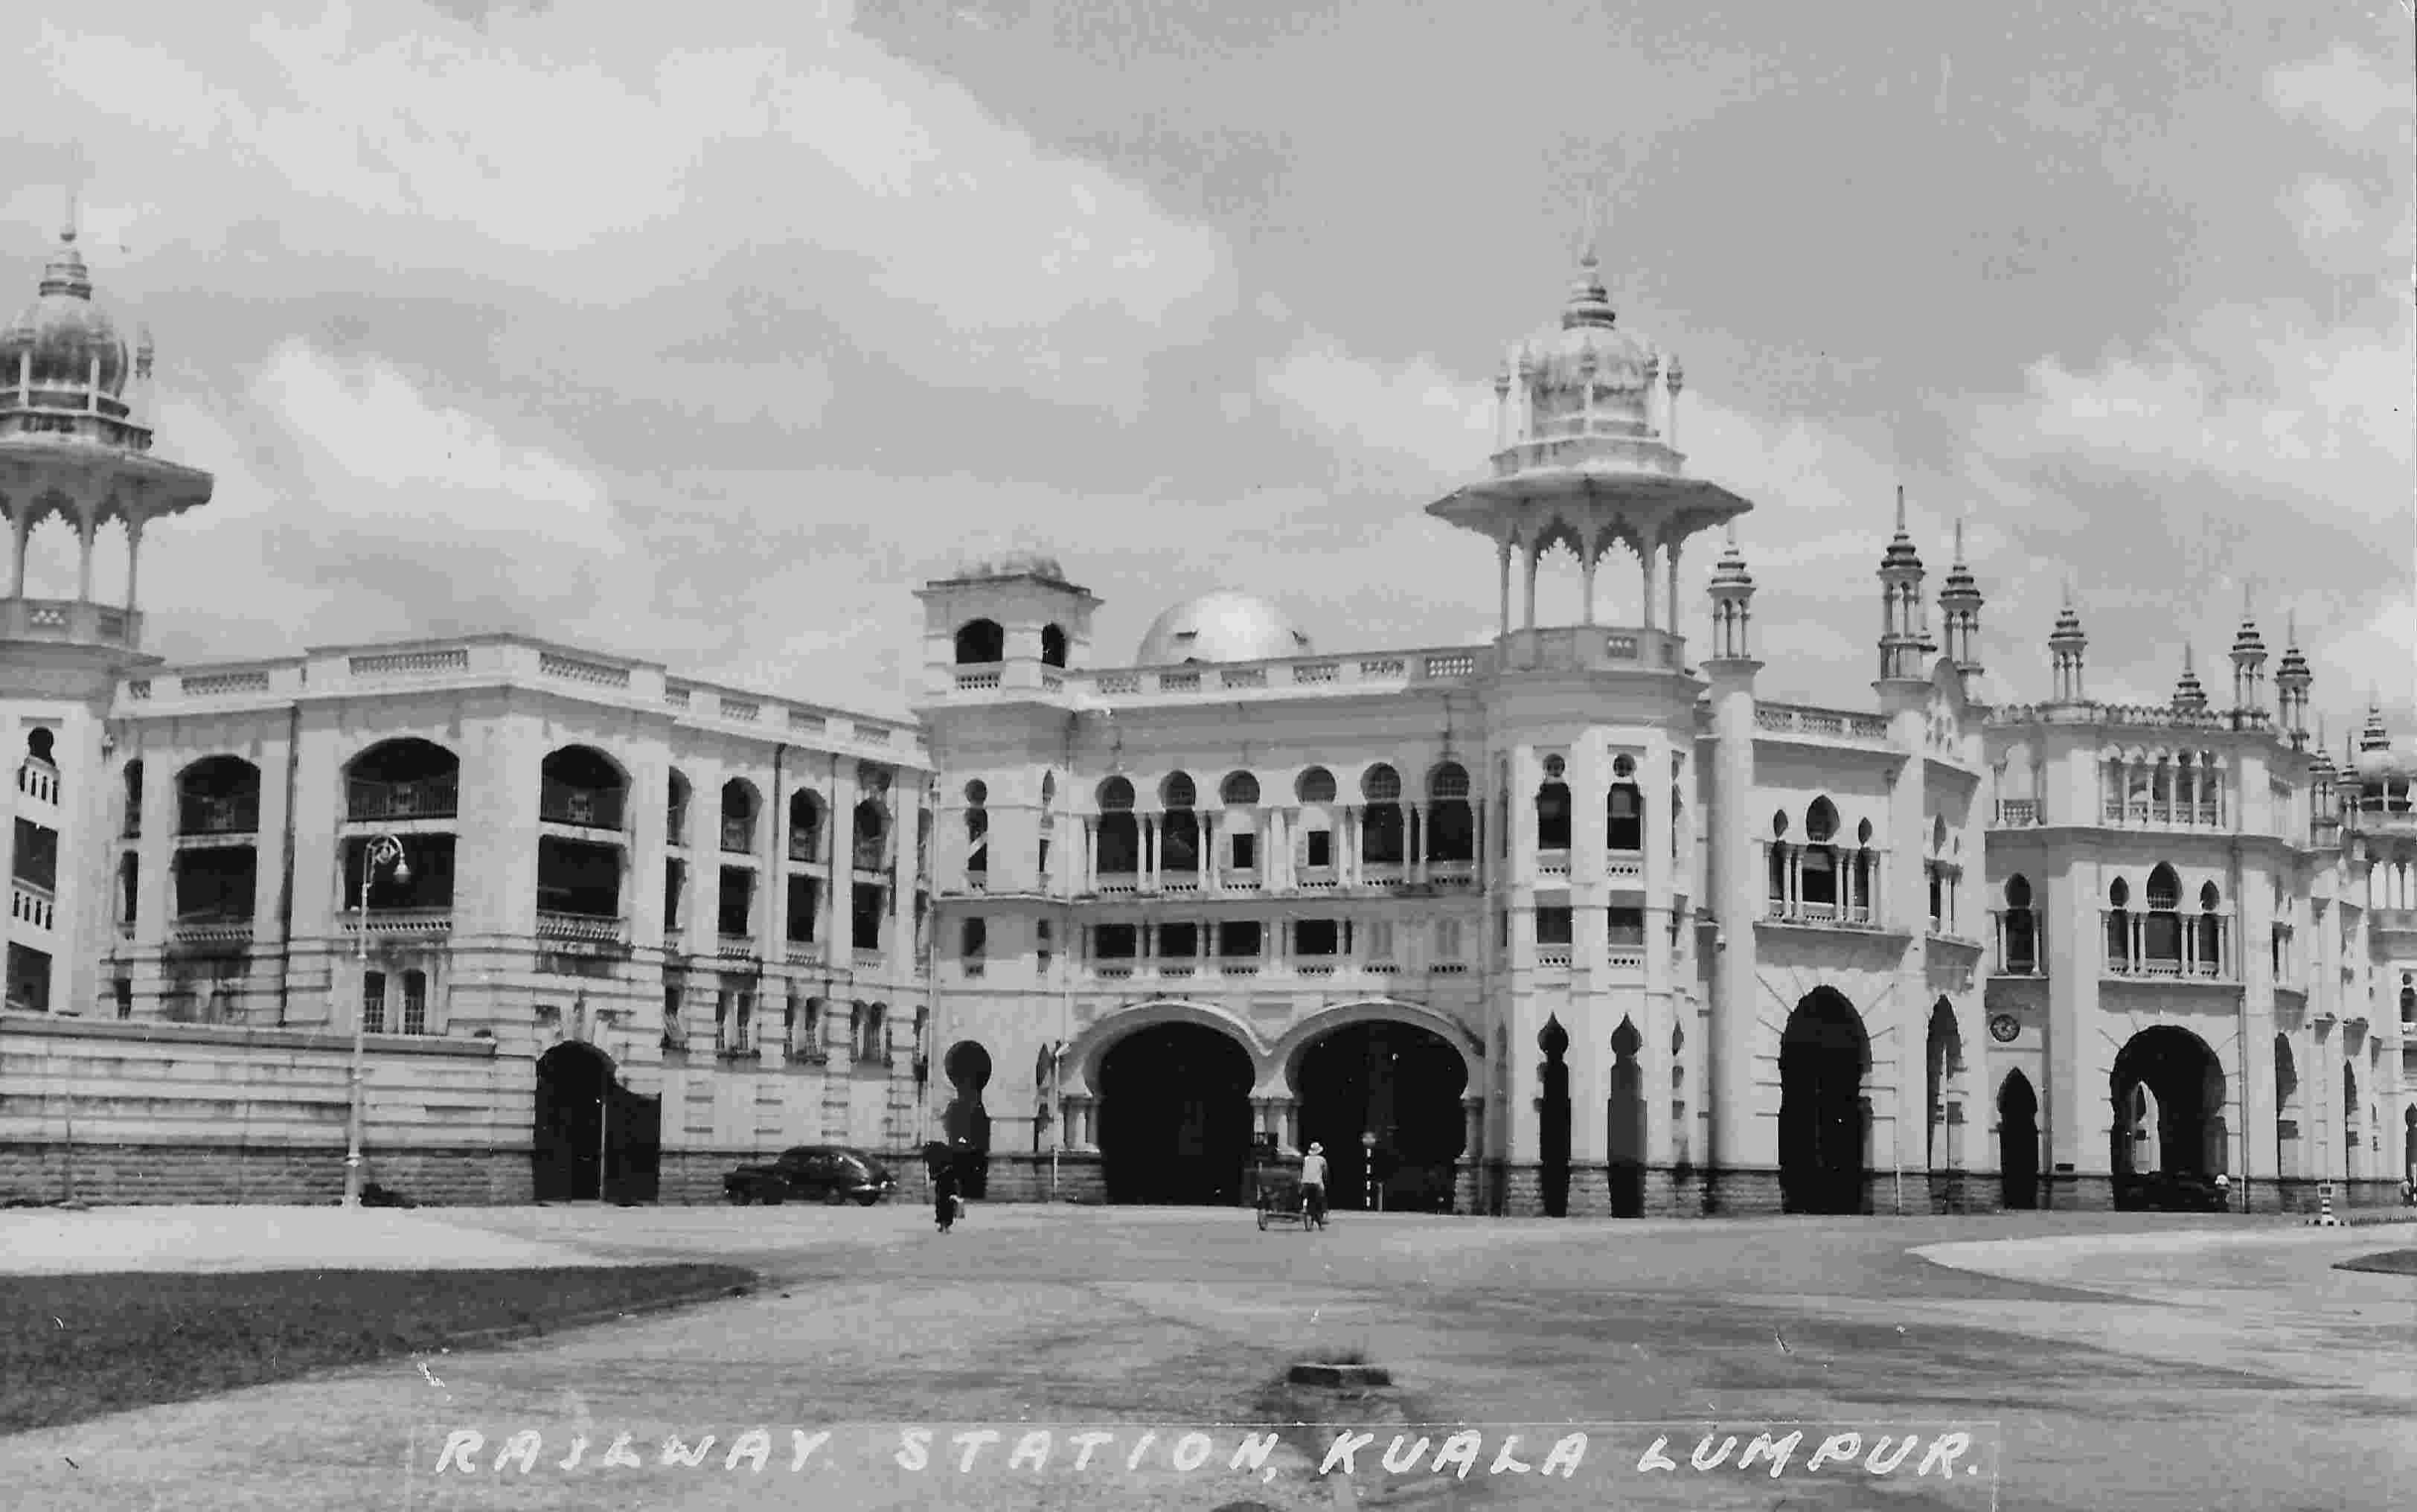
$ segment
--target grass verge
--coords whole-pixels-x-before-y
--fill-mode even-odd
[[[2334,1268],[2348,1270],[2412,1276],[2417,1276],[2417,1249],[2401,1249],[2381,1252],[2338,1263]]]
[[[731,1294],[754,1284],[753,1273],[728,1265],[665,1264],[642,1266],[482,1270],[78,1274],[0,1278],[0,1434],[56,1426],[113,1413],[266,1383],[387,1357],[481,1345]]]

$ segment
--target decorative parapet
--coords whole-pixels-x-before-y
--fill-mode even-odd
[[[1889,721],[1881,716],[1783,703],[1758,703],[1755,710],[1756,728],[1760,733],[1806,738],[1817,741],[1847,741],[1868,744],[1887,744],[1890,740]]]

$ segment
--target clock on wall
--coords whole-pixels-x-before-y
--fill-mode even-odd
[[[2020,1024],[2018,1020],[2011,1014],[2001,1013],[1992,1017],[1988,1022],[1989,1032],[1994,1039],[2001,1043],[2009,1043],[2017,1038],[2020,1033]]]

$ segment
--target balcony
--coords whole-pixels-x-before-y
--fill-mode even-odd
[[[54,807],[58,801],[60,782],[58,769],[50,763],[30,756],[21,764],[17,777],[18,791],[31,801]]]
[[[139,646],[143,615],[112,606],[78,600],[16,598],[0,600],[0,640],[116,645],[130,649]]]
[[[179,801],[179,836],[197,837],[256,835],[259,828],[259,800],[257,793],[225,796],[187,794]]]
[[[2194,979],[2209,981],[2230,980],[2229,975],[2221,969],[2220,963],[2201,960],[2186,963],[2181,960],[2159,958],[2120,958],[2107,960],[2105,969],[2107,976],[2131,979]]]
[[[868,970],[879,969],[886,964],[887,955],[882,949],[858,946],[853,949],[851,960],[856,968]]]
[[[1262,883],[1259,871],[1254,868],[1237,867],[1226,869],[1220,877],[1220,885],[1225,890],[1242,892],[1254,892],[1260,890]]]
[[[220,915],[204,915],[176,919],[170,926],[170,937],[176,945],[198,947],[248,947],[253,939],[253,924],[251,918],[231,918]]]
[[[1540,945],[1537,949],[1536,958],[1539,970],[1567,970],[1571,967],[1573,959],[1573,947],[1568,945]]]
[[[51,889],[23,879],[12,879],[10,917],[14,920],[46,930],[54,929],[55,899]]]
[[[348,823],[450,819],[458,816],[459,777],[448,776],[408,781],[387,782],[355,779],[348,782],[346,818]]]
[[[1536,873],[1541,878],[1568,878],[1571,870],[1571,854],[1566,848],[1538,850],[1536,854]]]
[[[1767,921],[1810,927],[1864,929],[1876,928],[1871,905],[1864,903],[1847,905],[1771,899],[1767,902]]]
[[[1466,859],[1430,861],[1427,874],[1437,884],[1448,886],[1466,886],[1474,885],[1477,873],[1477,863],[1473,858]]]
[[[371,909],[365,923],[358,908],[346,909],[342,918],[342,930],[348,935],[357,936],[365,932],[372,940],[402,940],[441,938],[449,934],[452,925],[452,908],[449,904],[438,906]]]
[[[852,865],[857,871],[877,873],[887,869],[887,847],[880,839],[857,841],[852,850]]]
[[[745,855],[752,853],[752,821],[744,818],[723,818],[720,827],[720,843],[722,853]]]
[[[536,918],[536,935],[541,940],[595,945],[619,945],[626,940],[626,924],[616,917],[540,910]]]
[[[808,864],[821,864],[824,859],[819,843],[819,836],[813,831],[793,829],[787,839],[787,856],[790,861]]]
[[[2105,799],[2102,804],[2102,818],[2105,824],[2133,827],[2175,828],[2221,828],[2221,804],[2151,800],[2129,800]]]
[[[544,823],[611,831],[622,829],[626,794],[622,789],[575,786],[554,779],[542,779],[540,789],[540,819]]]
[[[724,960],[752,960],[756,954],[756,944],[752,935],[744,932],[731,932],[726,930],[716,934],[716,953],[719,958]]]
[[[2029,827],[2037,825],[2041,822],[2038,799],[2003,799],[1997,802],[1995,824],[1997,827]]]

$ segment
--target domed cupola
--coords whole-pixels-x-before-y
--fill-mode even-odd
[[[105,310],[92,300],[93,285],[71,228],[61,233],[61,245],[44,267],[35,301],[23,308],[0,336],[0,387],[52,393],[59,397],[42,407],[85,407],[82,401],[69,406],[61,401],[70,397],[81,401],[88,392],[101,397],[101,403],[123,415],[123,406],[111,404],[120,397],[132,369],[128,347]]]
[[[1600,435],[1643,440],[1657,435],[1650,412],[1651,390],[1663,373],[1663,358],[1647,341],[1619,326],[1591,246],[1584,255],[1561,314],[1558,333],[1524,344],[1514,353],[1513,365],[1525,381],[1531,440]]]

